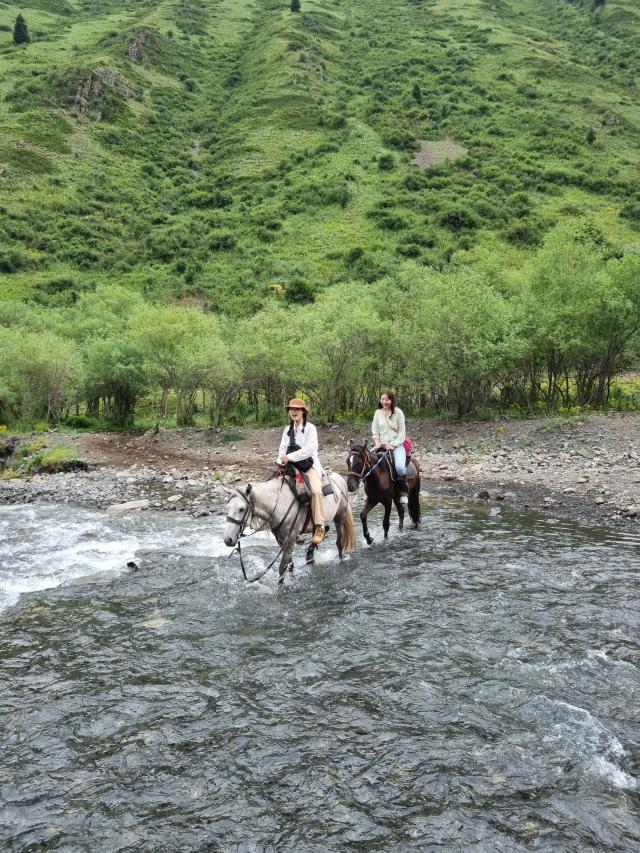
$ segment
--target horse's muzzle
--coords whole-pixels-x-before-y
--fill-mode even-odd
[[[347,486],[349,493],[357,492],[360,484],[359,479],[356,475],[352,474],[347,474]]]

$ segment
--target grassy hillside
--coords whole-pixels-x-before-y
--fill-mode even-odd
[[[640,142],[639,56],[640,13],[634,0],[608,0],[604,5],[548,0],[302,0],[302,13],[292,14],[287,0],[130,0],[125,11],[115,0],[32,0],[24,5],[0,4],[0,299],[22,298],[48,305],[66,305],[104,280],[122,283],[154,299],[197,300],[216,310],[248,315],[269,301],[310,302],[325,288],[342,281],[372,283],[410,258],[438,269],[463,256],[472,265],[498,255],[503,265],[521,267],[557,221],[589,214],[612,242],[628,249],[640,244],[640,190],[636,181]],[[27,20],[32,43],[14,46],[11,31],[19,10]]]

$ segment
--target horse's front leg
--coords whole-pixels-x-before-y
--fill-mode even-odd
[[[373,539],[370,535],[368,527],[367,518],[368,515],[371,510],[376,504],[370,502],[368,497],[360,514],[363,532],[365,539],[370,546],[373,542]]]
[[[400,503],[399,496],[394,496],[393,501],[397,511],[399,520],[399,528],[402,532],[404,523],[405,511],[404,504]]]
[[[296,533],[294,532],[286,538],[283,544],[282,556],[279,565],[279,577],[278,582],[282,585],[286,571],[293,572],[294,565],[292,557],[293,548],[296,540]]]
[[[390,524],[390,517],[392,504],[390,500],[389,502],[384,504],[384,516],[383,521],[384,539],[387,540]]]

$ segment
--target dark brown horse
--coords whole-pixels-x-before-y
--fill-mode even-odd
[[[365,445],[352,444],[347,459],[347,486],[350,492],[356,492],[362,482],[364,484],[366,503],[360,514],[365,538],[368,544],[374,542],[368,531],[367,517],[371,509],[381,502],[385,510],[383,521],[384,539],[388,538],[392,502],[396,507],[399,518],[399,528],[403,529],[405,509],[404,504],[400,503],[400,484],[392,471],[391,453],[382,450],[378,453],[369,451]],[[421,517],[419,496],[420,490],[420,471],[417,459],[411,458],[412,468],[407,467],[407,480],[409,488],[408,499],[408,512],[415,526],[419,524]]]

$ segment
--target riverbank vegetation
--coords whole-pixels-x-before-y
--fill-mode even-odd
[[[369,412],[382,386],[398,387],[406,410],[463,415],[493,406],[520,412],[637,406],[637,390],[613,384],[615,375],[640,363],[640,200],[636,173],[640,120],[638,101],[640,16],[630,0],[588,2],[444,0],[305,0],[295,14],[286,0],[157,3],[135,0],[124,10],[112,0],[77,3],[0,6],[0,422],[14,426],[72,418],[122,427],[171,415],[182,425],[197,419],[267,422],[291,392],[302,389],[327,419]],[[28,24],[30,42],[15,44],[11,34],[19,10]]]

